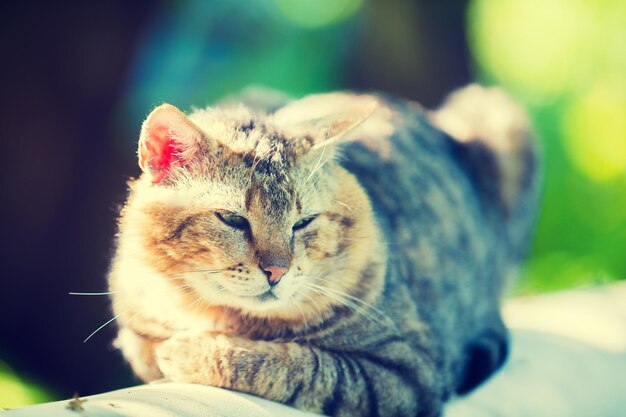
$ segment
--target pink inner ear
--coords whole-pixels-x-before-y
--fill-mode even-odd
[[[151,128],[149,135],[144,142],[144,146],[141,147],[141,153],[140,158],[147,163],[153,177],[153,184],[158,184],[166,177],[173,167],[183,166],[184,162],[181,157],[182,145],[172,137],[172,134],[167,126],[160,126]]]

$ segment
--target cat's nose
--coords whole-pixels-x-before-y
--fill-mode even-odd
[[[267,276],[268,283],[273,287],[278,283],[284,274],[288,271],[288,267],[280,265],[260,265],[263,270]]]

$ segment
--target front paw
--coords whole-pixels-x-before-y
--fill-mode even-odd
[[[184,382],[220,386],[220,380],[215,364],[216,351],[215,334],[207,331],[186,331],[177,334],[161,344],[156,350],[157,365],[165,377],[175,382]]]
[[[140,335],[127,327],[122,327],[119,332],[114,344],[116,348],[120,349],[136,375],[145,382],[162,378],[163,376],[157,365],[155,357],[155,349],[161,344],[161,339],[157,338]]]

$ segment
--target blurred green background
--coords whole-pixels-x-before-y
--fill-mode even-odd
[[[295,96],[342,88],[384,90],[435,107],[453,89],[473,80],[505,87],[529,111],[544,153],[544,192],[536,236],[516,294],[529,294],[604,283],[626,278],[626,2],[622,0],[482,0],[457,1],[309,0],[184,1],[138,2],[131,6],[65,6],[53,9],[3,7],[3,50],[16,55],[15,73],[2,78],[9,83],[1,107],[16,140],[7,145],[15,163],[7,188],[17,208],[6,217],[15,219],[3,245],[8,265],[2,293],[14,295],[15,302],[3,301],[0,356],[0,407],[12,407],[71,396],[73,391],[88,394],[133,383],[120,358],[109,350],[112,329],[105,329],[92,345],[81,345],[82,338],[110,317],[106,301],[67,301],[66,292],[103,290],[110,242],[114,232],[114,203],[123,200],[124,177],[137,174],[134,156],[138,128],[149,109],[165,100],[187,110],[194,106],[202,106],[251,84],[277,88]],[[22,190],[38,186],[36,198]],[[41,309],[23,307],[26,302]]]
[[[519,292],[530,293],[591,284],[601,284],[626,277],[626,2],[615,0],[554,0],[540,1],[504,0],[473,0],[468,8],[467,28],[478,78],[486,82],[503,85],[528,109],[543,147],[544,157],[544,188],[542,209],[530,258],[519,286]]]

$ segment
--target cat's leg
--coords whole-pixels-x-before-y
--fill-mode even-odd
[[[475,335],[465,347],[464,351],[464,370],[461,374],[461,379],[456,389],[457,394],[466,394],[481,384],[498,370],[506,361],[509,351],[508,331],[498,316],[492,326]]]
[[[137,376],[146,382],[162,378],[163,376],[157,365],[155,354],[155,349],[162,341],[162,339],[152,338],[140,335],[136,333],[128,327],[122,327],[119,332],[114,344],[115,347],[121,350],[125,358],[130,365]]]
[[[303,344],[256,341],[220,334],[186,332],[175,336],[157,348],[157,361],[165,376],[175,381],[212,385],[249,393],[311,411],[333,416],[439,416],[443,396],[438,388],[440,377],[426,358],[415,359],[415,353],[406,345],[396,347],[399,359],[394,361],[379,352],[363,353],[334,352]]]

